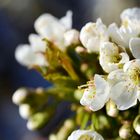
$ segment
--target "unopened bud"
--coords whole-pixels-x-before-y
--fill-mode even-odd
[[[135,119],[133,123],[134,130],[140,135],[140,115],[138,115]]]
[[[30,130],[34,130],[42,128],[49,120],[50,118],[51,115],[52,117],[52,112],[50,111],[47,112],[46,109],[44,112],[40,112],[36,113],[30,117],[27,123],[27,128]]]
[[[66,139],[71,132],[74,128],[74,124],[73,120],[68,119],[68,120],[65,121],[63,126],[61,127],[56,136],[57,136],[57,140],[62,140]]]
[[[20,116],[24,119],[28,119],[34,112],[33,108],[29,105],[27,104],[23,104],[19,106],[19,112]]]
[[[119,111],[120,110],[118,110],[116,105],[113,101],[109,100],[106,105],[106,111],[108,115],[112,117],[116,117],[118,115]]]
[[[68,120],[65,121],[64,126],[68,129],[70,129],[74,127],[74,123],[73,120],[68,119]]]
[[[28,90],[25,88],[21,88],[16,91],[15,92],[12,98],[12,101],[16,104],[18,105],[24,102],[25,101],[28,94]]]
[[[65,32],[64,37],[66,46],[73,45],[74,44],[78,44],[79,42],[79,32],[77,30],[73,29],[71,30],[67,30],[69,31]]]
[[[128,139],[132,136],[132,132],[133,132],[131,124],[126,122],[120,129],[119,132],[119,136],[123,139]]]

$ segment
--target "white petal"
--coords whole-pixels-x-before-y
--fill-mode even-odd
[[[140,68],[140,59],[136,59],[132,60],[126,63],[125,64],[123,68],[124,72],[127,72],[129,69]]]
[[[47,48],[46,44],[39,35],[35,34],[30,34],[29,37],[29,41],[34,52],[45,52],[46,48]]]
[[[123,73],[125,72],[121,69],[117,69],[119,70],[111,71],[113,72],[109,73],[108,78],[108,80],[111,86],[112,86],[119,82],[123,81],[127,79],[127,77],[126,73]]]
[[[64,34],[64,38],[66,46],[68,46],[74,44],[78,44],[79,42],[79,32],[77,31],[78,30],[73,29],[66,31]]]
[[[89,89],[85,89],[84,93],[81,99],[80,98],[80,103],[84,106],[90,106],[92,102],[93,96],[94,98],[95,89],[92,87],[87,88]]]
[[[116,104],[118,109],[120,110],[124,110],[128,109],[133,106],[136,105],[137,101],[137,93],[136,88],[132,86],[129,82],[125,81],[124,82],[120,82],[115,85],[111,88],[111,98]]]
[[[95,86],[96,90],[96,94],[92,96],[94,97],[93,98],[89,107],[91,110],[96,111],[102,108],[108,100],[109,98],[109,86],[106,80],[99,75],[96,74],[94,77]]]
[[[122,63],[123,64],[129,61],[129,57],[127,53],[120,53],[121,57],[121,59],[119,63]]]
[[[102,136],[96,132],[91,130],[75,130],[75,132],[74,130],[68,138],[68,140],[80,140],[80,137],[86,135],[84,136],[89,136],[95,140],[104,140]]]
[[[92,111],[96,111],[100,109],[104,106],[107,101],[109,97],[109,86],[107,82],[107,81],[104,80],[101,76],[96,74],[94,77],[94,81],[95,87],[90,86],[88,89],[86,89],[80,101],[81,104],[85,106],[88,106]]]
[[[128,45],[124,42],[120,32],[119,29],[115,23],[114,23],[110,25],[109,25],[108,29],[108,33],[112,40],[116,42],[118,44],[123,46],[127,46]]]
[[[120,16],[122,21],[125,20],[138,21],[140,21],[140,8],[135,8],[137,7],[133,8],[130,8],[126,9],[122,12]]]
[[[129,46],[132,53],[135,58],[140,59],[140,38],[132,38],[130,41]]]
[[[129,56],[124,52],[120,52],[121,50],[121,48],[112,43],[108,42],[105,42],[101,44],[100,47],[100,55],[99,60],[100,64],[102,67],[104,71],[108,73],[117,69],[123,68],[122,67],[122,65],[127,62],[129,61]],[[118,60],[118,58],[120,58],[121,56],[121,60]]]
[[[67,11],[66,16],[65,16],[60,19],[60,23],[65,26],[66,29],[71,29],[72,27],[72,13],[73,15],[72,11],[68,10],[70,11]]]
[[[107,35],[107,31],[106,33],[107,29],[106,25],[104,25],[101,19],[102,18],[98,18],[96,22],[96,25],[97,29],[99,32]]]
[[[81,30],[80,35],[80,39],[85,48],[88,48],[86,49],[90,52],[99,52],[99,49],[101,42],[108,41],[107,29],[105,25],[102,23],[101,19],[97,19],[96,23],[94,23],[90,22],[85,25]]]
[[[37,33],[42,36],[47,38],[48,39],[52,41],[57,40],[62,40],[63,36],[63,32],[64,33],[66,29],[65,26],[60,23],[58,19],[53,16],[49,14],[44,14],[40,16],[35,22],[34,26]]]
[[[21,45],[17,47],[15,51],[15,57],[18,62],[22,65],[27,66],[32,65],[34,62],[35,57],[34,53],[29,45]]]
[[[34,53],[32,49],[29,45],[20,45],[16,48],[15,53],[15,57],[18,62],[22,65],[30,67],[30,66],[37,65],[48,65],[46,60],[42,54],[38,53]]]

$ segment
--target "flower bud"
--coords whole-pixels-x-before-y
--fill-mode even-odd
[[[38,112],[31,116],[28,121],[27,124],[27,128],[30,130],[34,130],[42,128],[50,119],[50,118],[52,115],[54,110],[52,111],[51,109],[47,109],[49,110],[46,110],[42,112]]]
[[[119,112],[117,108],[115,103],[113,101],[109,100],[106,105],[106,111],[108,115],[112,117],[116,117],[117,116]]]
[[[74,128],[74,124],[73,120],[71,120],[69,119],[65,121],[64,124],[60,129],[57,134],[57,140],[62,140],[66,139],[71,132]]]
[[[34,110],[30,105],[26,104],[23,104],[19,106],[19,112],[20,116],[24,119],[28,119],[34,112]]]
[[[132,135],[132,128],[130,123],[127,122],[120,128],[119,132],[119,136],[123,139],[129,139]]]
[[[12,100],[15,104],[19,105],[25,101],[28,94],[28,90],[25,88],[21,88],[16,91],[15,92],[12,98]]]
[[[64,33],[64,37],[66,46],[68,46],[74,44],[78,44],[79,42],[79,32],[77,30],[73,29],[71,30],[69,30]]]
[[[138,115],[135,119],[133,123],[134,130],[140,135],[140,115]]]

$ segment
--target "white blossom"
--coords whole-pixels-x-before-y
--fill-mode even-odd
[[[35,65],[44,66],[48,66],[48,63],[43,53],[44,53],[47,47],[45,43],[45,42],[42,41],[41,37],[37,36],[39,35],[32,34],[29,36],[29,40],[30,44],[26,44],[20,45],[16,48],[15,53],[15,57],[18,62],[22,65],[29,67],[31,67]]]
[[[110,88],[108,82],[101,76],[96,74],[94,77],[94,79],[93,83],[90,84],[89,82],[89,86],[86,90],[85,88],[85,91],[80,101],[81,104],[88,107],[93,111],[96,111],[102,108],[108,100],[109,98]]]
[[[110,97],[116,104],[118,109],[121,110],[125,110],[135,105],[136,105],[138,98],[139,100],[140,88],[140,59],[136,59],[128,62],[124,65],[123,70],[118,70],[114,71],[109,74],[108,78],[110,81],[112,85],[110,93]]]
[[[137,7],[133,8],[130,8],[126,9],[122,12],[120,16],[123,24],[128,25],[132,28],[135,29],[140,30],[140,8],[135,8]]]
[[[111,24],[108,28],[108,33],[111,39],[117,43],[118,44],[123,46],[127,48],[129,47],[129,43],[130,39],[134,37],[138,37],[140,33],[140,8],[130,8],[125,10],[124,10],[121,15],[120,18],[121,16],[122,24],[120,28],[118,28],[118,27],[115,23]]]
[[[40,16],[35,22],[34,26],[37,33],[41,36],[48,39],[48,40],[53,42],[54,43],[62,50],[66,49],[65,48],[64,41],[64,34],[67,30],[71,29],[72,25],[72,12],[70,11],[68,11],[65,16],[60,19],[58,19],[50,14],[47,13]]]
[[[107,28],[104,24],[103,24],[101,19],[97,19],[96,23],[94,23],[90,22],[85,25],[81,30],[80,35],[80,39],[84,47],[87,48],[88,51],[91,52],[99,52],[100,44],[105,41],[108,41]]]
[[[117,44],[123,46],[127,48],[129,48],[129,42],[132,37],[137,37],[139,35],[140,31],[135,29],[134,29],[128,25],[129,26],[122,25],[119,29],[118,26],[114,23],[110,25],[109,25],[108,29],[108,33],[112,41],[116,42]]]
[[[104,42],[100,47],[100,55],[99,60],[100,64],[105,72],[109,73],[110,72],[114,70],[122,68],[124,63],[128,62],[129,61],[129,57],[127,53],[124,50],[124,49],[118,46],[113,43],[109,42]]]
[[[68,140],[104,140],[102,136],[98,133],[96,131],[88,130],[75,130],[75,132],[74,130],[68,138]]]

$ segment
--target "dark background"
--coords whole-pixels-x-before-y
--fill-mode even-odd
[[[46,87],[48,86],[48,82],[43,79],[39,74],[34,71],[30,71],[26,68],[19,65],[16,61],[14,57],[14,51],[17,45],[23,43],[28,43],[28,34],[35,32],[33,26],[35,19],[41,14],[47,12],[52,14],[58,18],[64,16],[66,11],[70,9],[73,11],[73,27],[80,30],[83,25],[89,21],[95,21],[98,16],[102,18],[104,23],[107,24],[114,22],[112,21],[119,23],[119,15],[122,10],[126,8],[136,6],[140,6],[140,0],[80,0],[0,0],[0,140],[41,140],[45,139],[35,133],[28,131],[26,127],[26,122],[19,116],[18,111],[18,107],[13,104],[11,100],[12,95],[16,89],[22,86],[31,87],[37,87],[41,86]]]

